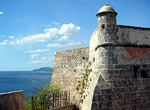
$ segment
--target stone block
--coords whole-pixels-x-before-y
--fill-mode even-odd
[[[99,104],[97,103],[92,103],[92,109],[94,109],[99,108]]]
[[[102,92],[102,94],[111,94],[111,89],[105,89],[101,90]]]
[[[118,59],[116,58],[112,58],[112,64],[118,64]]]
[[[115,65],[115,69],[120,69],[125,68],[123,67],[125,66],[121,65],[117,64],[119,65]]]
[[[112,107],[116,107],[120,106],[119,101],[112,101]]]

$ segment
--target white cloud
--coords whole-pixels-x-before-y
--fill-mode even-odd
[[[52,24],[57,25],[61,24],[57,22],[52,22]]]
[[[32,61],[27,64],[35,64],[40,63],[40,60],[36,60],[38,61]]]
[[[50,32],[52,34],[56,35],[58,33],[59,29],[57,28],[50,28],[48,29],[44,29],[44,32]]]
[[[48,49],[39,49],[35,50],[29,50],[24,53],[35,53],[44,52],[48,52],[50,50]]]
[[[0,14],[4,14],[1,10],[0,13]]]
[[[29,62],[28,64],[37,64],[37,63],[50,64],[52,62],[54,62],[54,57],[43,57],[39,60],[37,60]]]
[[[79,26],[75,26],[75,25],[71,23],[69,24],[64,24],[59,28],[52,28],[44,29],[44,32],[42,33],[29,36],[24,37],[24,38],[12,40],[10,41],[6,41],[8,42],[4,45],[8,44],[9,45],[17,45],[31,43],[31,44],[33,43],[42,42],[57,41],[61,42],[65,41],[69,39],[69,36],[67,35],[71,35],[79,33],[80,28]],[[14,36],[9,36],[10,39],[14,39]],[[62,35],[62,37],[57,37],[61,35]]]
[[[71,35],[79,33],[80,27],[79,26],[75,26],[75,25],[71,23],[69,24],[63,24],[60,29],[59,32],[59,34],[70,35]]]
[[[15,41],[11,41],[10,40],[9,45],[16,45],[30,43],[42,42],[53,41],[58,39],[58,37],[56,36],[58,32],[58,28],[48,28],[50,29],[46,29],[45,28],[44,33],[37,34],[29,36],[27,36],[21,39],[16,39]]]
[[[8,42],[8,40],[4,40],[3,42],[0,42],[0,45],[6,45]]]
[[[30,57],[30,59],[32,59],[40,55],[36,54],[31,54]]]
[[[56,43],[52,44],[48,44],[47,47],[53,47],[58,48],[67,47],[81,45],[83,43],[80,42],[71,42],[64,44]]]
[[[63,36],[57,40],[55,41],[64,42],[62,41],[66,41],[70,38],[69,37],[65,35]]]
[[[55,47],[59,48],[63,47],[64,44],[55,43],[53,44],[48,44],[47,47]]]
[[[10,39],[14,39],[14,36],[9,36]]]
[[[17,39],[16,41],[10,41],[10,43],[8,44],[12,45],[16,45],[30,43],[43,42],[49,41],[53,41],[57,39],[58,38],[54,35],[52,34],[54,33],[47,32],[43,34],[38,34],[30,36],[25,37],[21,39]]]

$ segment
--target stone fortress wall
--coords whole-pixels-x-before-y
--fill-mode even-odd
[[[87,95],[84,100],[81,106],[83,110],[99,110],[97,109],[106,110],[150,110],[150,28],[145,28],[130,26],[117,25],[116,20],[116,16],[117,14],[113,8],[108,5],[106,5],[100,9],[97,15],[98,21],[98,27],[93,33],[90,38],[90,44],[89,48],[84,48],[57,52],[55,56],[55,64],[54,71],[51,83],[60,84],[71,90],[71,95],[76,99],[75,103],[77,103],[79,98],[79,93],[75,88],[78,81],[82,75],[86,66],[89,61],[91,62],[91,67],[92,71],[89,77],[93,80],[90,83],[89,88],[85,90]]]
[[[82,48],[70,50],[67,50],[56,52],[55,57],[55,63],[54,70],[51,81],[51,84],[56,84],[61,85],[63,86],[65,90],[69,90],[71,95],[71,98],[73,103],[77,103],[79,99],[79,94],[77,90],[76,89],[78,82],[80,79],[85,69],[85,67],[87,64],[89,56],[88,53],[89,53],[89,49],[88,47],[86,48]]]
[[[99,78],[97,79],[97,83],[94,89],[94,93],[92,101],[92,109],[95,110],[99,108],[103,109],[124,110],[134,110],[138,109],[142,110],[146,110],[150,109],[150,54],[150,48],[132,47],[113,47],[107,46],[109,47],[102,47],[97,50],[98,52],[102,53],[99,58],[95,63],[98,61],[105,62],[98,66],[99,70],[98,71]],[[109,53],[112,52],[111,54]]]

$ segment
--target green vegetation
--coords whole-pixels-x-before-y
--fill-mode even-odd
[[[91,61],[89,61],[86,67],[82,77],[81,76],[81,80],[78,81],[78,86],[77,84],[76,90],[79,91],[80,97],[79,103],[83,103],[84,99],[86,98],[89,93],[87,92],[86,94],[86,89],[88,89],[91,81],[92,81],[92,78],[89,78],[89,76],[92,71],[91,67],[93,61],[93,63],[95,62],[95,58],[93,58],[91,63]],[[81,106],[79,106],[79,110],[82,110]]]
[[[83,61],[85,58],[83,55],[82,57]]]
[[[54,68],[46,67],[40,67],[42,68],[32,70],[32,71],[37,72],[53,72]]]
[[[95,62],[95,58],[93,58],[93,62]]]
[[[86,66],[85,72],[83,73],[83,76],[81,77],[81,81],[78,81],[78,86],[76,87],[76,90],[78,90],[79,91],[80,90],[80,103],[83,103],[83,102],[87,95],[87,94],[85,94],[85,89],[88,89],[91,80],[92,81],[92,79],[91,78],[89,79],[89,76],[92,71],[92,69],[90,68],[91,67],[91,62],[88,62],[88,65]],[[81,88],[81,89],[80,89]]]
[[[54,91],[62,91],[63,90],[62,86],[58,85],[56,85],[44,86],[46,85],[39,87],[41,88],[34,87],[31,91],[34,96],[36,96],[37,102],[40,102],[40,96],[43,95],[48,94]],[[26,110],[32,110],[32,107],[31,96],[27,96],[28,101],[27,99],[26,104]],[[37,105],[40,105],[40,103],[37,103]]]

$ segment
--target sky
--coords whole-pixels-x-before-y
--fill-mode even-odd
[[[141,27],[150,27],[150,0],[0,0],[0,71],[29,71],[36,68],[45,67],[54,67],[54,62],[55,56],[54,56],[57,51],[78,48],[85,47],[89,47],[89,39],[91,35],[98,25],[97,21],[96,14],[101,7],[105,4],[109,4],[118,12],[117,19],[117,24],[121,25],[125,25]]]

